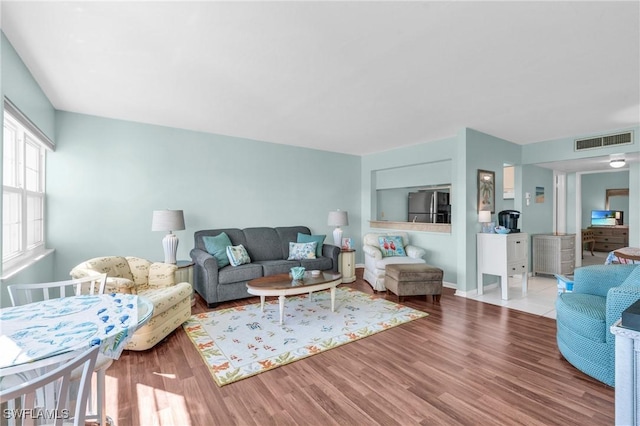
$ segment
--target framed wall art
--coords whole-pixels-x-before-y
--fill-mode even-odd
[[[478,211],[488,210],[492,213],[495,213],[495,172],[483,170],[479,169],[477,178],[478,186]]]

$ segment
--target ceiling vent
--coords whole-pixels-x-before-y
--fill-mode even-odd
[[[611,146],[633,144],[633,131],[628,132],[603,136],[591,138],[575,140],[575,151],[579,151],[587,149],[605,148]]]

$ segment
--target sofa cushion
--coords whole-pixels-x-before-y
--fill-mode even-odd
[[[244,233],[246,241],[246,248],[250,256],[253,261],[275,260],[286,258],[281,248],[281,241],[275,229],[273,228],[259,227],[261,228],[248,228],[244,229]]]
[[[219,271],[218,280],[220,284],[227,284],[239,282],[245,282],[263,276],[263,270],[262,265],[254,263],[245,264],[235,267],[230,265],[222,268]]]
[[[379,246],[383,257],[400,256],[406,256],[406,253],[404,249],[404,244],[401,236],[379,236],[378,239]]]
[[[287,260],[293,260],[312,259],[316,258],[316,250],[317,242],[299,243],[289,242],[289,254]]]
[[[228,246],[226,249],[226,253],[228,258],[231,265],[235,267],[244,264],[250,263],[251,260],[244,246],[242,244],[237,246]]]
[[[606,298],[601,296],[589,294],[577,293],[560,293],[556,301],[556,315],[558,322],[562,322],[562,325],[579,335],[597,342],[606,342],[606,335],[608,332],[606,325]]]
[[[308,235],[303,233],[299,233],[298,232],[296,242],[301,243],[316,242],[316,257],[318,258],[322,256],[322,246],[327,235]]]
[[[314,259],[305,259],[300,261],[300,265],[304,267],[307,271],[316,270],[328,270],[332,268],[332,259],[327,257],[321,257]]]
[[[226,252],[226,248],[233,245],[228,235],[224,232],[223,232],[216,236],[203,236],[203,239],[207,252],[216,258],[217,262],[219,268],[229,265],[229,260]]]
[[[263,275],[266,276],[289,273],[292,267],[300,266],[300,261],[280,260],[270,260],[268,261],[261,261],[256,263],[261,265],[263,269]]]

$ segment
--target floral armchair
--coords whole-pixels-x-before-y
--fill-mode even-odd
[[[133,293],[148,298],[154,304],[154,310],[150,320],[136,331],[132,339],[125,348],[131,350],[145,350],[151,348],[187,320],[191,314],[191,305],[192,287],[188,282],[175,283],[175,277],[176,265],[157,262],[153,263],[145,259],[134,257],[108,256],[90,259],[78,265],[71,270],[70,275],[74,278],[78,278],[106,273],[107,279],[105,292]]]

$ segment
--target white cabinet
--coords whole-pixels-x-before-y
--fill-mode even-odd
[[[479,295],[483,294],[483,274],[494,275],[500,277],[501,292],[501,297],[504,301],[508,299],[508,276],[520,275],[522,278],[522,291],[525,295],[527,291],[528,259],[528,234],[524,233],[504,234],[481,233],[477,235],[477,289]]]
[[[340,254],[339,271],[342,275],[342,283],[348,283],[352,282],[356,280],[355,269],[355,249],[342,249]]]
[[[532,236],[533,267],[533,274],[546,274],[551,275],[556,274],[565,275],[569,275],[573,274],[575,263],[575,234],[540,234]]]
[[[610,329],[611,333],[615,335],[615,425],[636,425],[640,419],[640,382],[639,378],[640,366],[640,332],[621,327],[619,319]]]

